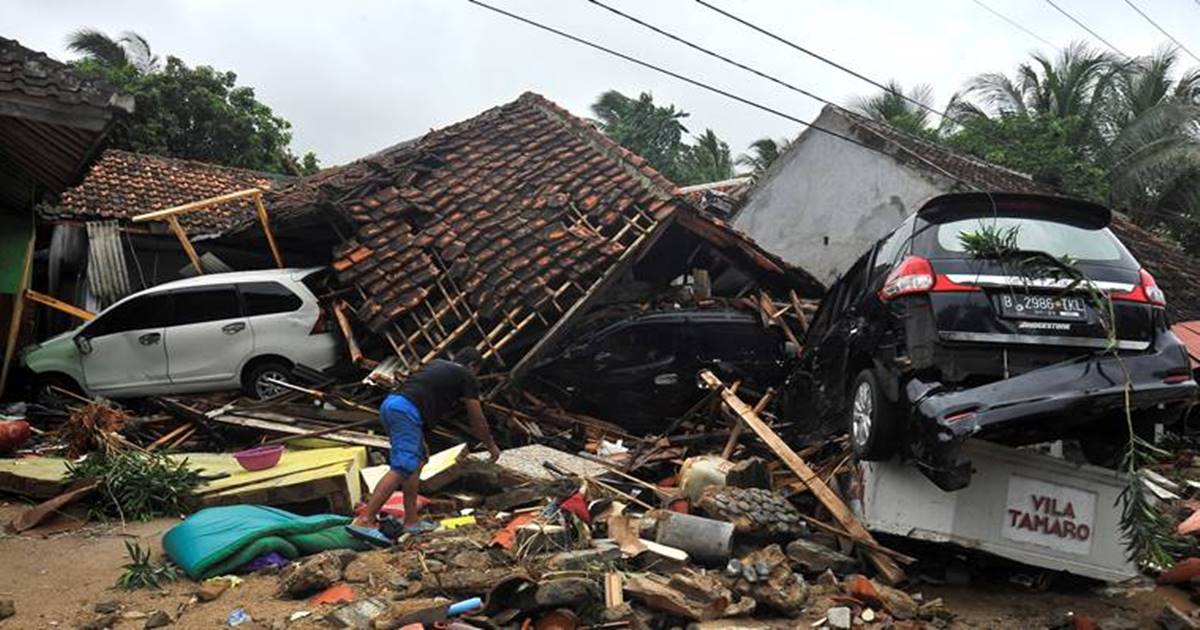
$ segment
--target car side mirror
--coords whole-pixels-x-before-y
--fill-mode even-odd
[[[76,335],[73,339],[75,345],[80,353],[84,355],[90,354],[92,351],[92,346],[90,342],[90,339],[83,335]]]

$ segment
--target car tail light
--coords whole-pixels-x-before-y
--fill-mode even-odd
[[[956,423],[976,417],[976,411],[973,409],[946,416],[944,420],[948,423]]]
[[[1175,375],[1169,375],[1163,379],[1163,383],[1171,385],[1184,383],[1191,380],[1192,376],[1189,374],[1177,374]]]
[[[1156,281],[1150,273],[1144,269],[1139,269],[1139,283],[1132,291],[1125,293],[1114,293],[1110,295],[1111,299],[1116,300],[1147,303],[1157,306],[1165,306],[1165,294],[1159,287]]]
[[[321,307],[318,311],[318,316],[314,325],[309,334],[314,335],[323,334],[332,332],[332,322],[329,317],[325,308]]]
[[[980,291],[978,287],[956,283],[944,275],[935,273],[930,262],[925,258],[918,256],[908,256],[890,273],[879,293],[880,299],[887,301],[906,295],[929,292],[963,292]]]

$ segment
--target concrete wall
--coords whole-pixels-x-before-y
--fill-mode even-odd
[[[736,228],[748,234],[766,249],[801,267],[828,284],[849,267],[864,251],[927,200],[950,189],[950,182],[936,175],[924,173],[891,157],[810,128],[776,162],[755,187],[734,221]],[[858,139],[848,120],[827,107],[814,123],[822,128]]]

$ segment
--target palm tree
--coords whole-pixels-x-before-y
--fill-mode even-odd
[[[1149,56],[1133,60],[1127,65],[1118,80],[1108,112],[1108,141],[1103,158],[1108,168],[1113,203],[1133,211],[1135,219],[1144,224],[1175,224],[1190,233],[1196,233],[1195,225],[1179,226],[1180,221],[1167,219],[1182,214],[1200,219],[1200,72],[1194,69],[1175,78],[1173,69],[1180,61],[1175,49],[1162,49]]]
[[[1075,42],[1063,48],[1053,60],[1041,52],[1032,53],[1032,62],[1021,63],[1013,77],[1000,73],[986,73],[978,75],[969,82],[965,95],[978,97],[982,102],[978,110],[995,114],[1040,115],[1064,120],[1074,118],[1080,121],[1080,136],[1072,139],[1079,142],[1088,141],[1087,135],[1099,131],[1100,117],[1124,68],[1123,64],[1108,54],[1094,49],[1082,42]]]
[[[871,96],[855,98],[850,106],[853,111],[872,119],[922,137],[938,136],[938,131],[930,126],[931,116],[930,105],[933,100],[933,89],[927,84],[916,85],[906,93],[899,81],[891,80],[886,85],[885,89]]]
[[[705,183],[729,179],[735,176],[733,161],[728,144],[718,138],[712,129],[707,129],[703,134],[695,138],[695,144],[686,148],[683,163],[683,179],[678,183],[687,184]]]
[[[679,181],[681,174],[678,161],[684,147],[683,138],[687,130],[681,121],[689,114],[672,106],[659,106],[654,103],[652,93],[643,93],[635,100],[615,90],[609,90],[601,95],[592,106],[592,110],[602,131],[626,148],[643,157],[670,180]]]
[[[117,38],[112,38],[101,31],[91,28],[82,28],[68,35],[67,48],[73,52],[80,54],[84,59],[112,69],[131,68],[141,75],[156,72],[160,65],[159,58],[152,53],[149,43],[144,37],[132,31],[125,31]]]
[[[785,138],[777,140],[765,137],[753,142],[749,148],[749,152],[739,156],[736,161],[739,166],[748,167],[750,175],[755,178],[760,177],[782,153],[787,151],[792,141]]]

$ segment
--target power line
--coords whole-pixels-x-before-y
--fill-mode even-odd
[[[549,26],[485,3],[479,0],[466,0],[471,3],[501,15],[638,65],[755,108],[828,135],[851,143],[877,153],[890,157],[888,153],[874,146],[786,113],[776,109],[684,75]],[[980,192],[986,192],[978,186],[955,175],[918,154],[901,146],[900,148],[948,178]]]
[[[985,4],[980,0],[972,0],[978,5],[987,11],[1030,36],[1044,43],[1052,48],[1057,48],[1057,46],[1016,21],[997,11]],[[1200,0],[1196,0],[1199,4]]]
[[[1130,0],[1123,0],[1128,5],[1142,17],[1159,31],[1163,35],[1169,39],[1177,46],[1194,59],[1200,62],[1200,57],[1198,57],[1178,40],[1164,29],[1136,5]]]
[[[1128,59],[1131,58],[1072,15],[1060,7],[1052,0],[1044,0],[1051,6],[1074,23],[1123,57]]]

